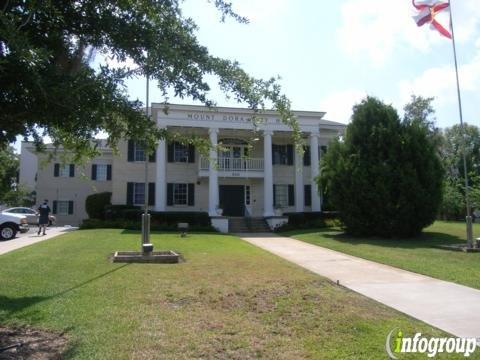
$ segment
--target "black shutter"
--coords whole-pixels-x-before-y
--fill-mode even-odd
[[[276,185],[273,185],[273,205],[275,208],[276,204]]]
[[[188,186],[188,206],[194,206],[195,190],[195,186],[193,183],[189,183]]]
[[[174,162],[174,142],[172,142],[168,144],[167,151],[167,158],[168,162]]]
[[[290,184],[288,186],[288,205],[290,206],[294,206],[295,204],[295,194],[294,185]]]
[[[309,166],[311,165],[310,148],[309,146],[305,146],[304,148],[303,165],[304,166]]]
[[[311,185],[304,185],[304,205],[307,206],[311,206]]]
[[[110,165],[107,165],[107,180],[112,180],[112,165],[108,164]]]
[[[190,163],[194,163],[195,161],[195,149],[194,145],[190,144],[188,146],[188,162]]]
[[[149,183],[149,187],[148,191],[149,191],[148,201],[148,205],[152,206],[155,205],[155,183]]]
[[[58,177],[59,175],[59,165],[60,164],[56,163],[54,165],[54,177]]]
[[[57,202],[55,199],[53,202],[53,211],[52,209],[53,214],[57,214]]]
[[[293,145],[289,144],[286,146],[287,150],[287,165],[293,165],[294,159],[294,152]]]
[[[173,195],[174,197],[173,190],[173,183],[168,183],[167,186],[167,205],[169,206],[173,206]]]
[[[69,201],[68,204],[68,214],[71,215],[73,214],[73,201]]]
[[[74,177],[75,175],[75,166],[74,164],[70,164],[69,175],[70,177]]]
[[[278,152],[278,148],[277,145],[273,144],[272,145],[272,165],[275,165],[276,163],[277,156],[274,155]]]
[[[153,151],[149,156],[149,162],[155,162],[156,160],[156,151]]]
[[[132,140],[128,140],[128,162],[133,162],[134,160],[134,142]]]
[[[96,164],[92,164],[91,171],[91,178],[92,180],[96,180],[97,178],[97,166]]]
[[[127,182],[127,205],[132,205],[133,203],[133,195],[134,183],[132,182]]]

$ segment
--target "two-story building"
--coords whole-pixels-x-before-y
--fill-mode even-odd
[[[218,108],[210,109],[202,106],[180,105],[169,105],[168,115],[163,112],[164,104],[152,104],[151,112],[159,127],[174,132],[187,135],[193,134],[208,139],[213,146],[208,154],[201,154],[194,146],[160,140],[155,154],[147,159],[143,148],[131,140],[119,143],[119,154],[114,155],[103,141],[99,141],[100,156],[85,165],[63,164],[60,160],[46,161],[46,155],[39,155],[37,160],[36,189],[38,200],[49,199],[60,224],[78,224],[87,216],[85,212],[85,199],[91,192],[112,191],[112,204],[124,204],[143,205],[145,197],[145,161],[148,161],[149,206],[156,211],[194,211],[209,212],[214,226],[224,231],[228,228],[228,217],[261,217],[272,219],[281,212],[298,212],[321,211],[321,199],[314,179],[319,175],[319,161],[330,140],[344,132],[345,125],[323,119],[325,112],[295,111],[306,146],[303,154],[296,152],[292,137],[292,130],[281,121],[274,111],[266,111],[253,122],[251,110],[235,108]],[[22,157],[31,161],[33,149],[25,144],[22,148]],[[24,177],[20,173],[20,182],[30,182]]]

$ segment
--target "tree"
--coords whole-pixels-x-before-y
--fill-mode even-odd
[[[409,103],[404,106],[404,115],[403,122],[410,124],[415,124],[426,129],[429,136],[429,138],[437,148],[440,148],[443,138],[440,130],[435,123],[435,111],[432,104],[434,97],[425,98],[421,96],[412,95]]]
[[[7,193],[11,191],[14,187],[17,181],[17,176],[19,169],[19,159],[17,154],[15,154],[13,147],[5,147],[4,149],[0,148],[0,203],[5,202],[5,198]]]
[[[401,122],[395,108],[369,96],[355,107],[351,122],[347,128],[344,139],[335,140],[322,160],[322,174],[319,181],[325,188],[332,204],[339,211],[347,232],[356,235],[395,237],[416,235],[435,220],[441,199],[443,170],[433,143],[429,140],[426,128],[415,122]]]
[[[208,105],[215,104],[209,97],[210,87],[205,77],[215,75],[222,90],[233,95],[236,100],[257,111],[269,106],[278,111],[283,121],[293,127],[296,139],[301,139],[297,124],[290,110],[290,102],[282,93],[276,79],[262,80],[251,77],[239,67],[238,63],[213,56],[196,40],[195,33],[196,26],[192,19],[183,17],[178,0],[165,1],[139,0],[54,0],[38,1],[0,0],[0,109],[0,123],[0,145],[14,141],[17,135],[33,137],[41,149],[43,135],[51,136],[54,144],[74,151],[79,156],[93,154],[95,149],[91,139],[101,130],[108,132],[111,147],[115,146],[120,138],[133,138],[143,141],[152,150],[158,139],[167,136],[145,117],[139,101],[128,101],[123,82],[131,76],[149,76],[157,82],[165,97],[170,89],[177,97],[188,97]],[[131,59],[135,65],[114,69],[106,65],[97,70],[93,68],[91,60],[96,51],[106,54],[121,62]],[[228,16],[240,22],[248,22],[233,11],[231,4],[222,0],[214,0],[213,4],[219,9],[222,21]]]

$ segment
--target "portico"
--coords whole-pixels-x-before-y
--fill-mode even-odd
[[[155,202],[155,211],[207,211],[211,217],[230,216],[274,217],[283,212],[321,211],[321,197],[318,191],[315,179],[320,173],[319,164],[322,148],[324,152],[330,139],[342,133],[344,125],[323,119],[325,112],[295,112],[304,138],[305,154],[296,151],[292,139],[291,129],[280,121],[279,117],[275,112],[267,111],[253,121],[251,111],[247,109],[227,108],[208,109],[200,106],[170,105],[168,115],[161,111],[163,104],[153,104],[152,114],[156,114],[156,119],[158,126],[173,132],[194,134],[207,138],[211,144],[208,157],[184,146],[159,142],[156,155]],[[182,200],[187,196],[193,200],[188,205]],[[184,194],[191,191],[195,194]]]

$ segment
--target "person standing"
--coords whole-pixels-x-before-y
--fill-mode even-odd
[[[40,215],[39,218],[39,226],[38,235],[40,235],[43,226],[43,235],[46,235],[46,228],[49,222],[49,215],[51,211],[48,205],[48,201],[49,200],[45,199],[42,205],[39,206],[38,210]]]

